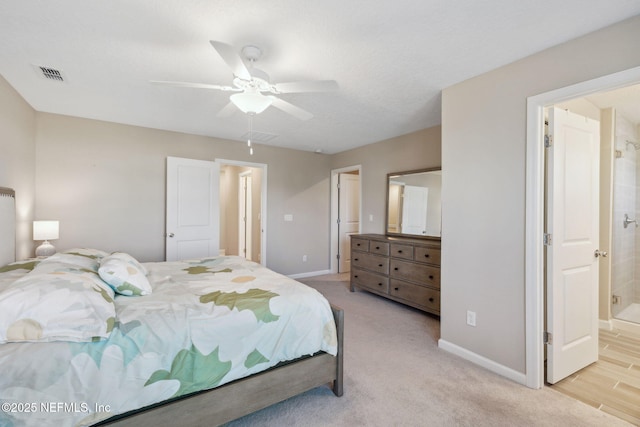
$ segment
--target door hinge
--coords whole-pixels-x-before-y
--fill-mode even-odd
[[[553,143],[553,135],[545,135],[544,138],[544,144],[545,148],[547,148],[552,147]]]
[[[544,233],[543,238],[543,244],[546,246],[551,246],[552,244],[552,235],[548,233]]]
[[[341,258],[339,252],[336,257],[338,260]]]
[[[543,343],[546,344],[552,345],[553,344],[553,340],[552,333],[550,333],[545,331],[543,334]]]

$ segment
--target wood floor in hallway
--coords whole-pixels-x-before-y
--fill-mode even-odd
[[[599,361],[581,370],[550,387],[560,392],[629,422],[640,426],[640,335],[620,330],[605,331],[600,329],[599,338]]]

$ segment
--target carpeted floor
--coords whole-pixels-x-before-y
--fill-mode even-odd
[[[227,424],[227,427],[256,426],[560,426],[628,426],[628,423],[546,387],[540,390],[532,390],[499,376],[438,348],[439,328],[438,318],[362,291],[348,292],[348,277],[325,276],[300,280],[324,294],[330,302],[345,310],[345,390],[343,398],[336,398],[328,387],[320,387]]]

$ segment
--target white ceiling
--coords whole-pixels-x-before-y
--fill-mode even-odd
[[[228,102],[229,93],[208,90],[165,87],[150,84],[149,80],[171,80],[229,85],[233,74],[208,42],[213,39],[233,45],[239,51],[244,45],[255,44],[265,52],[258,64],[276,82],[334,79],[341,86],[338,92],[279,95],[286,100],[315,114],[310,121],[300,121],[272,107],[254,119],[254,130],[277,135],[269,145],[334,153],[440,124],[442,88],[640,13],[640,0],[397,0],[393,1],[337,0],[162,0],[57,1],[3,0],[0,4],[0,73],[35,110],[236,140],[248,131],[248,119],[239,111],[225,120],[215,116]],[[37,74],[33,66],[48,66],[62,71],[67,82],[61,83],[45,79]]]

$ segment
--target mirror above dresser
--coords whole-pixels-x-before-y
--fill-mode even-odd
[[[392,236],[400,236],[439,239],[441,235],[441,188],[442,176],[440,167],[402,172],[388,173],[387,179],[386,234]]]

